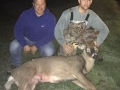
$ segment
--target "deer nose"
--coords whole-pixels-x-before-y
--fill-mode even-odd
[[[92,58],[97,59],[97,55],[98,57],[97,53],[93,53],[95,54],[92,54]]]

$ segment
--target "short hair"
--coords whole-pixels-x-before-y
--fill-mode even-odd
[[[35,1],[36,0],[33,0],[33,4]],[[47,1],[45,0],[44,0],[45,2]]]

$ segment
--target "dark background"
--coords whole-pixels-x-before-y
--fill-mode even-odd
[[[3,0],[1,1],[0,2],[0,42],[4,42],[3,43],[7,42],[11,42],[11,39],[12,41],[14,37],[13,35],[13,31],[14,25],[19,16],[22,12],[23,11],[30,8],[32,5],[32,0]],[[61,11],[62,11],[72,6],[73,4],[73,6],[78,4],[78,0],[46,0],[47,4],[47,6],[50,10],[51,9],[53,10],[51,11],[54,15],[54,12],[57,13],[56,16],[55,14],[57,21],[59,17],[62,12]],[[69,2],[73,2],[71,6],[69,4],[69,7],[67,7],[67,5]],[[117,4],[120,5],[120,0],[115,0],[119,3]],[[60,12],[59,9],[57,8],[61,8],[61,10]]]
[[[3,43],[8,42],[8,43],[12,41],[14,37],[13,34],[14,25],[19,16],[22,12],[23,11],[30,8],[32,5],[32,0],[4,0],[0,1],[0,42]],[[77,0],[72,1],[74,0],[46,0],[47,2],[47,6],[51,11],[53,14],[56,13],[58,13],[54,16],[56,16],[56,19],[58,19],[63,10],[69,8],[70,6],[70,4],[68,8],[67,6],[67,3],[72,2],[73,2],[72,5],[74,6],[75,4],[73,4],[75,1],[76,5],[77,5]],[[58,8],[60,8],[60,12],[59,10]]]

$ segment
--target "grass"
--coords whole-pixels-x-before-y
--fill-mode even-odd
[[[108,36],[102,45],[100,46],[99,50],[99,54],[104,57],[104,61],[102,62],[96,62],[95,65],[91,71],[91,72],[88,73],[87,76],[91,81],[96,86],[97,90],[120,90],[120,67],[119,69],[120,63],[120,46],[119,48],[120,42],[120,38],[119,40],[120,32],[120,10],[117,5],[117,3],[113,0],[93,0],[93,3],[91,7],[101,18],[107,25],[110,30],[110,32]],[[14,24],[19,16],[19,15],[23,10],[28,8],[31,6],[30,2],[24,2],[21,0],[14,1],[15,0],[10,0],[15,2],[16,2],[16,4],[11,2],[7,5],[5,4],[0,4],[0,10],[1,14],[0,15],[0,48],[0,90],[5,90],[4,87],[5,82],[7,81],[8,76],[6,73],[8,67],[9,69],[10,61],[9,46],[10,42],[14,39],[13,34],[13,28]],[[71,82],[65,82],[63,83],[56,84],[44,83],[39,83],[35,89],[36,90],[84,90]],[[70,0],[70,2],[67,2],[67,0],[62,2],[59,0],[59,4],[58,2],[54,0],[52,1],[55,1],[55,4],[52,4],[54,3],[49,1],[48,9],[49,8],[51,12],[55,14],[57,20],[58,20],[63,10],[64,10],[72,6],[78,5],[77,4],[77,0],[76,1]],[[32,59],[33,57],[31,54],[24,54],[23,52],[23,62],[26,62]],[[34,57],[37,58],[40,57],[39,52],[39,50],[35,55]],[[12,87],[12,90],[17,90],[17,88],[14,84]],[[58,47],[58,43],[54,40],[54,41],[56,48]],[[18,2],[16,1],[22,1],[18,3]]]

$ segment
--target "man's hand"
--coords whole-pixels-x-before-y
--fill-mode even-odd
[[[100,46],[95,40],[94,43],[97,48]]]
[[[100,45],[95,41],[94,42],[94,43],[96,47],[97,53],[98,51],[98,49]]]
[[[30,47],[31,46],[27,45],[23,47],[25,53],[29,52],[30,51]]]
[[[63,46],[63,50],[64,48],[65,53],[70,55],[73,51],[74,49],[72,44],[66,44]]]
[[[36,46],[34,45],[30,47],[31,53],[34,54],[37,50]]]

